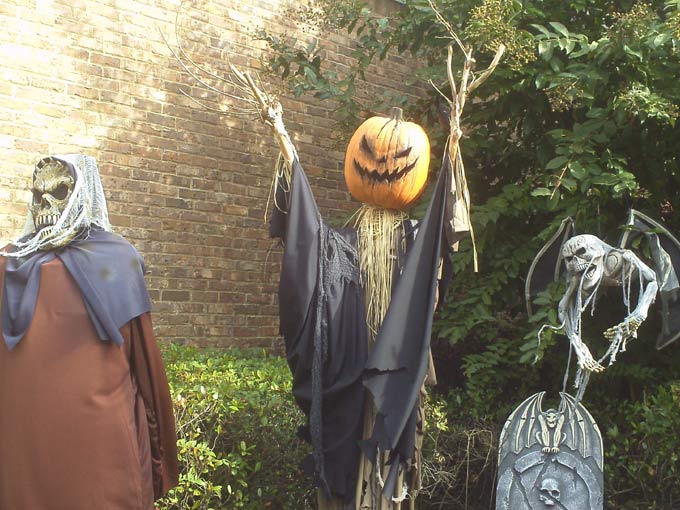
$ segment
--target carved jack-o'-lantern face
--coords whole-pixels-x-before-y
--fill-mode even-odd
[[[401,108],[393,108],[390,118],[377,116],[366,120],[356,131],[349,142],[345,159],[345,179],[349,190],[353,197],[363,203],[390,209],[406,209],[420,197],[426,186],[430,152],[429,140],[423,129],[417,124],[403,121]]]

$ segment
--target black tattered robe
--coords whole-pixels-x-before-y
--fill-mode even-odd
[[[276,204],[270,227],[270,235],[284,240],[284,250],[279,291],[280,331],[284,338],[289,366],[293,374],[293,391],[296,401],[308,418],[308,425],[302,429],[303,437],[312,444],[313,452],[303,463],[307,471],[315,475],[316,483],[327,495],[349,501],[354,497],[359,459],[366,388],[371,392],[378,416],[372,437],[362,445],[373,459],[377,450],[392,452],[393,466],[384,491],[392,490],[399,468],[413,457],[418,397],[428,369],[430,337],[442,254],[445,262],[445,274],[449,274],[450,260],[443,242],[444,214],[450,194],[450,167],[445,163],[438,179],[432,198],[414,241],[406,256],[401,274],[393,286],[393,298],[370,355],[368,351],[364,298],[359,282],[359,267],[356,249],[356,232],[352,229],[332,229],[322,219],[299,161],[294,160],[289,191],[277,185]]]

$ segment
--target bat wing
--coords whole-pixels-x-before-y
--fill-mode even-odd
[[[585,407],[575,401],[573,397],[565,393],[560,393],[564,408],[563,412],[565,419],[562,431],[564,438],[563,444],[573,451],[578,451],[583,458],[592,457],[601,470],[603,466],[603,446],[601,434],[597,425],[593,418]]]
[[[674,235],[659,223],[640,212],[631,209],[626,229],[623,233],[620,242],[620,247],[625,249],[638,238],[642,237],[647,241],[658,283],[662,309],[662,330],[659,335],[656,345],[657,349],[661,349],[680,338],[680,284],[678,280],[678,274],[680,270],[680,243]]]
[[[540,426],[538,421],[538,417],[541,413],[542,402],[545,392],[540,392],[528,398],[516,408],[506,421],[502,430],[499,440],[499,466],[507,454],[512,453],[516,454],[538,442],[535,432],[540,431]]]
[[[574,221],[571,217],[567,217],[562,222],[559,228],[538,253],[532,262],[526,279],[525,290],[525,297],[528,315],[532,316],[532,303],[539,293],[545,290],[550,283],[559,279],[562,259],[561,256],[561,250],[562,246],[568,239],[574,235]]]

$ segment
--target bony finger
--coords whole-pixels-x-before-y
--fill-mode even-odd
[[[610,340],[614,339],[617,334],[619,329],[618,325],[609,328],[603,333],[604,337]]]

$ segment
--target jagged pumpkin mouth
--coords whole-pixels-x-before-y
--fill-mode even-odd
[[[355,170],[361,177],[372,181],[381,183],[385,182],[390,183],[400,180],[412,170],[416,165],[419,159],[417,156],[414,161],[408,164],[402,168],[398,166],[380,171],[377,169],[371,169],[363,165],[355,158],[353,161]],[[384,155],[376,160],[374,153],[369,144],[365,136],[363,136],[360,146],[363,152],[375,159],[375,164],[386,164],[388,160],[388,156]],[[393,156],[394,160],[406,158],[411,154],[412,146],[400,151]]]

